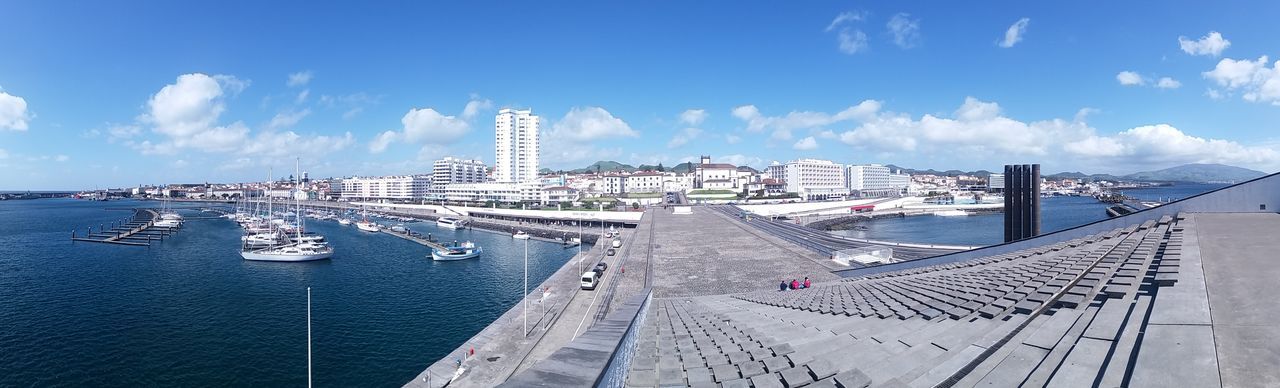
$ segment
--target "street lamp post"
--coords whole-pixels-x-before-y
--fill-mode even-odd
[[[528,238],[525,241],[524,268],[524,293],[522,294],[523,302],[523,319],[524,335],[526,338],[528,334],[527,325],[527,307],[528,297],[527,299],[528,291]]]

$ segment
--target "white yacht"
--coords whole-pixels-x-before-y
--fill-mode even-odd
[[[241,254],[245,260],[260,261],[295,262],[320,260],[332,258],[333,248],[326,245],[322,245],[310,243],[299,243],[294,244],[249,251],[243,251]]]
[[[515,239],[529,239],[530,237],[528,234],[523,231],[516,231],[516,233],[511,236]]]
[[[437,225],[440,227],[450,229],[459,229],[465,225],[465,221],[460,219],[448,217],[442,217],[437,220]]]
[[[330,259],[335,251],[320,235],[303,235],[304,225],[300,202],[295,195],[295,212],[289,212],[296,222],[288,239],[280,239],[285,223],[283,219],[278,223],[272,220],[266,224],[272,230],[266,233],[250,234],[244,236],[241,254],[243,259],[255,261],[297,262]],[[267,243],[267,248],[257,248],[263,243]]]
[[[339,224],[344,226],[349,225],[352,223],[350,219],[344,218],[340,218],[338,221]]]
[[[432,259],[439,261],[447,261],[468,259],[478,257],[482,252],[482,248],[477,246],[473,243],[469,241],[458,245],[446,247],[442,250],[432,250]]]

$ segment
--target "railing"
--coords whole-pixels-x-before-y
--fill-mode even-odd
[[[545,359],[536,363],[502,383],[500,387],[557,386],[587,386],[620,387],[624,385],[638,339],[651,299],[651,289],[647,288],[620,306],[607,318],[597,323],[576,339],[557,350]]]

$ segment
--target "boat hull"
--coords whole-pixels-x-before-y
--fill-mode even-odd
[[[482,249],[478,248],[462,254],[443,254],[437,250],[433,250],[431,255],[434,261],[452,261],[476,258],[482,253]]]
[[[296,254],[286,255],[263,253],[247,251],[240,253],[245,260],[254,261],[294,262],[316,261],[330,259],[332,256],[332,252],[309,254]]]

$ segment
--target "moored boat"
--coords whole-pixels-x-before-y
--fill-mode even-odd
[[[440,227],[450,229],[458,229],[465,225],[465,221],[460,219],[449,217],[442,217],[437,220],[437,225]]]
[[[526,232],[522,231],[516,231],[516,233],[511,236],[515,239],[529,239],[530,237]]]
[[[434,260],[441,261],[448,261],[468,259],[478,257],[482,252],[482,248],[469,241],[455,246],[449,246],[442,250],[433,250],[431,255]]]

